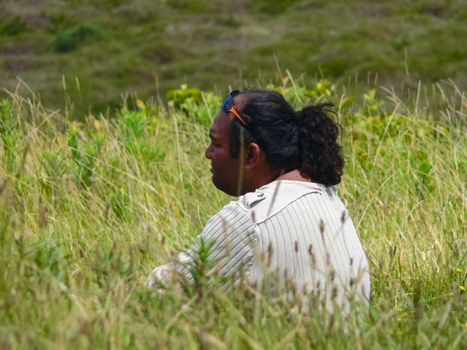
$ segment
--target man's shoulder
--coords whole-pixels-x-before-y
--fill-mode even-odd
[[[242,200],[241,201],[242,195],[235,200],[231,201],[225,205],[217,212],[211,216],[208,222],[208,226],[214,222],[219,222],[230,225],[236,222],[242,222],[248,219],[250,214],[248,208],[244,204]]]
[[[272,182],[258,189],[254,192],[251,192],[239,197],[235,203],[235,205],[250,213],[256,223],[259,223],[278,213],[291,203],[307,195],[313,194],[320,195],[324,192],[330,189],[322,184],[296,181],[281,180]]]

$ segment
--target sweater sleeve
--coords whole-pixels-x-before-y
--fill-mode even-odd
[[[150,288],[157,284],[163,285],[169,282],[174,275],[180,276],[189,282],[193,282],[201,261],[208,276],[216,275],[230,277],[236,282],[242,278],[248,278],[254,256],[255,226],[248,214],[248,211],[241,207],[238,202],[231,202],[220,211],[210,218],[203,230],[194,243],[187,251],[178,254],[176,261],[155,268],[149,276],[146,282],[146,286]]]

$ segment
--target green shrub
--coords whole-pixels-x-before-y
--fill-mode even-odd
[[[166,95],[169,102],[169,105],[183,112],[187,117],[189,119],[197,123],[206,127],[210,127],[209,126],[220,105],[220,101],[218,97],[208,93],[206,94],[202,94],[200,89],[196,88],[190,88],[183,84],[180,89],[169,90]]]
[[[72,51],[82,44],[91,40],[96,39],[102,38],[103,34],[101,29],[95,26],[90,25],[86,24],[82,24],[77,26],[72,27],[57,35],[54,40],[54,47],[57,52],[65,53]]]
[[[170,90],[166,93],[166,97],[169,101],[175,108],[179,108],[188,101],[193,101],[197,103],[201,101],[201,93],[200,89],[196,88],[190,88],[183,84],[180,89],[174,89]]]

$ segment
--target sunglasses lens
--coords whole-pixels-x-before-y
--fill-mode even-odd
[[[227,113],[228,113],[230,109],[234,106],[233,99],[231,95],[228,95],[224,101],[222,105],[222,110]]]

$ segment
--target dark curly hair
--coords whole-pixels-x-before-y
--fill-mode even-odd
[[[337,142],[340,127],[327,115],[333,112],[331,104],[323,104],[308,106],[296,112],[280,93],[273,91],[254,89],[245,89],[238,94],[246,96],[246,103],[240,111],[248,123],[245,127],[235,118],[231,129],[230,154],[231,158],[238,158],[241,145],[256,142],[265,153],[268,163],[272,166],[285,172],[298,168],[303,175],[309,177],[318,182],[328,186],[335,185],[340,182],[344,163],[340,147]]]

